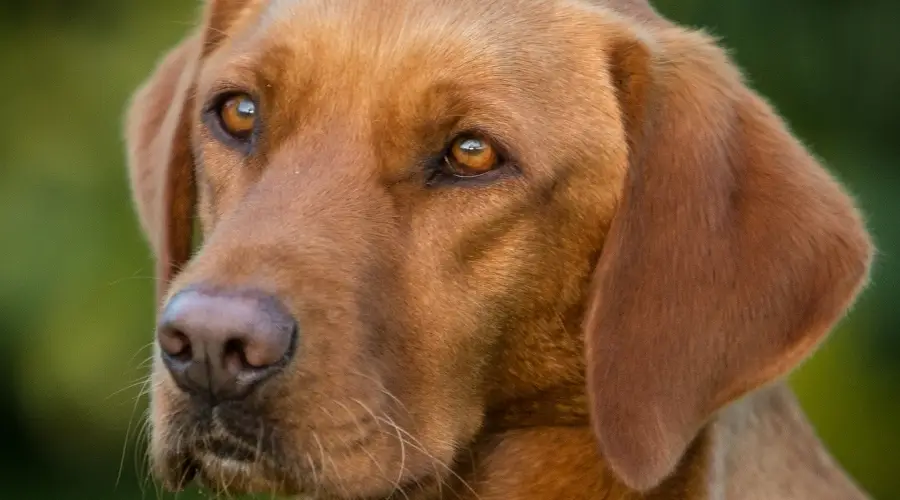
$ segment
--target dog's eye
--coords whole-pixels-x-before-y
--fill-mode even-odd
[[[475,177],[487,173],[501,165],[500,158],[495,148],[488,139],[482,136],[473,134],[466,134],[458,137],[453,141],[448,152],[443,159],[452,174],[459,177]]]
[[[219,120],[224,131],[231,136],[240,140],[244,140],[248,139],[255,129],[257,117],[257,107],[255,102],[249,95],[243,94],[235,94],[223,100],[217,111]]]

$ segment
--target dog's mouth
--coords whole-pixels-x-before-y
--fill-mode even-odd
[[[238,422],[212,416],[220,413],[214,411],[188,425],[176,425],[182,429],[193,429],[192,433],[175,436],[156,456],[156,473],[168,489],[179,492],[195,483],[205,489],[224,494],[267,493],[296,494],[284,490],[291,481],[286,481],[274,439],[263,427],[242,425],[247,422]]]
[[[410,424],[404,421],[397,422],[391,417],[378,418],[379,411],[352,413],[342,420],[334,419],[341,414],[322,409],[322,413],[286,421],[268,407],[243,403],[224,402],[211,408],[185,402],[181,407],[156,421],[151,449],[154,474],[166,490],[179,491],[197,486],[212,493],[228,495],[258,494],[283,496],[316,495],[321,498],[387,497],[395,491],[421,487],[434,475],[437,483],[451,459],[449,454],[437,458],[407,430]],[[373,403],[367,407],[379,408]]]
[[[291,496],[341,490],[341,459],[362,454],[368,460],[375,460],[366,448],[379,442],[379,433],[373,431],[350,437],[344,436],[337,438],[341,446],[335,446],[335,433],[324,432],[315,436],[310,443],[297,443],[286,436],[274,435],[269,430],[264,440],[257,437],[265,434],[254,427],[242,426],[215,418],[210,421],[185,425],[184,421],[178,420],[178,428],[195,430],[193,435],[180,435],[181,439],[173,439],[167,443],[156,457],[156,474],[166,488],[173,491],[180,491],[195,485],[216,494],[261,494]]]
[[[156,462],[157,477],[166,489],[176,492],[195,486],[212,494],[228,496],[249,494],[274,495],[281,497],[312,495],[316,498],[386,497],[394,494],[402,496],[416,490],[438,487],[439,477],[431,475],[432,470],[401,478],[398,471],[391,470],[388,477],[382,477],[390,461],[375,463],[381,443],[377,437],[370,436],[351,442],[342,441],[346,446],[321,452],[310,449],[308,453],[282,455],[283,450],[259,446],[232,436],[223,436],[218,434],[214,437],[208,435],[191,440],[187,446],[167,448]],[[361,472],[348,476],[351,469],[360,471],[358,460],[375,468],[367,475]],[[329,439],[323,435],[320,439],[328,449]],[[367,450],[371,444],[375,450]]]
[[[282,495],[295,495],[301,493],[294,487],[288,488],[296,482],[286,480],[286,476],[271,457],[266,453],[238,441],[214,438],[197,443],[184,453],[167,457],[163,476],[167,487],[174,491],[180,491],[194,484],[216,493],[233,494],[271,493]]]
[[[219,438],[212,438],[201,442],[197,448],[198,454],[206,455],[223,460],[228,460],[238,462],[250,462],[252,463],[261,461],[263,451],[260,447],[252,448],[245,443],[234,440]]]

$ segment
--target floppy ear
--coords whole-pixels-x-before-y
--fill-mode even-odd
[[[595,270],[585,323],[588,393],[591,400],[592,422],[604,459],[628,486],[643,491],[653,488],[673,472],[687,447],[716,411],[733,400],[785,374],[807,356],[851,304],[866,279],[873,252],[866,230],[851,199],[792,135],[766,102],[746,87],[732,63],[707,37],[678,29],[660,28],[643,42],[632,36],[618,44],[611,57],[613,76],[618,80],[624,125],[630,139],[630,163],[620,204]]]
[[[192,222],[194,204],[193,161],[190,138],[193,84],[200,53],[199,37],[195,35],[182,42],[163,59],[149,80],[133,96],[126,118],[126,139],[130,179],[137,212],[143,229],[156,256],[157,299],[161,301],[176,269],[187,261],[190,255]]]
[[[126,116],[126,142],[132,191],[141,225],[156,256],[157,300],[161,302],[174,275],[190,259],[195,205],[194,162],[191,139],[191,125],[194,112],[195,80],[202,58],[222,42],[227,31],[258,0],[210,0],[206,6],[202,30],[188,37],[166,55],[149,78],[133,95]]]

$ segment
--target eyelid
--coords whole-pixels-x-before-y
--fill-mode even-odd
[[[231,81],[223,80],[216,82],[210,86],[208,91],[207,96],[201,109],[206,112],[223,103],[225,99],[237,94],[244,94],[248,96],[259,106],[260,101],[257,92],[246,86],[241,85]]]

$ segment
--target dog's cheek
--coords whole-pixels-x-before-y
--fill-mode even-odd
[[[419,238],[414,248],[406,251],[406,257],[384,293],[386,327],[378,339],[379,363],[386,387],[410,411],[402,410],[400,414],[409,414],[412,421],[409,428],[421,445],[441,462],[450,463],[456,449],[472,437],[480,425],[482,409],[479,388],[479,377],[487,339],[476,336],[481,319],[482,302],[477,291],[467,287],[456,277],[447,273],[442,261],[447,255],[445,250],[436,245],[432,247],[425,238]]]
[[[207,234],[215,224],[217,220],[215,206],[215,189],[213,185],[202,171],[197,171],[196,183],[197,195],[197,205],[196,210],[201,230],[203,235]]]

